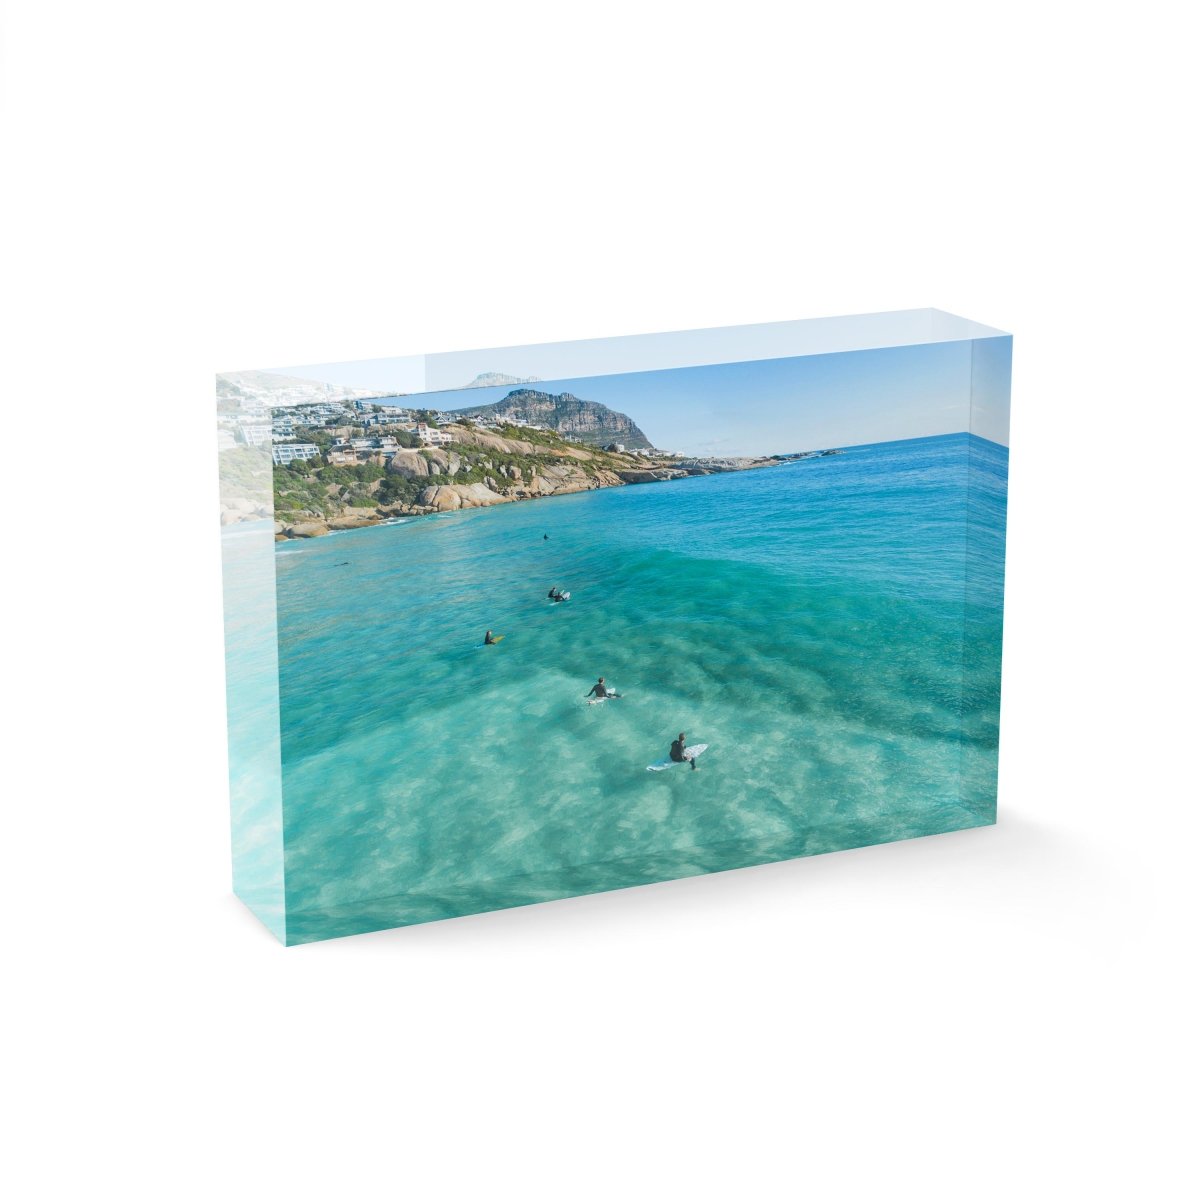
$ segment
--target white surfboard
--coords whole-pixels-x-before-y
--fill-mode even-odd
[[[670,757],[649,765],[646,769],[650,771],[660,771],[685,764],[673,761]],[[684,749],[684,755],[685,761],[690,761],[700,755],[708,748],[708,744],[703,743]]]

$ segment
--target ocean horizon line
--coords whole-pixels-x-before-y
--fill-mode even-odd
[[[686,454],[678,456],[685,458],[771,458],[777,455],[791,455],[820,454],[825,451],[834,450],[843,450],[900,445],[912,442],[931,441],[947,438],[966,436],[994,446],[1007,452],[1009,448],[1007,444],[994,441],[970,430],[958,430],[941,433],[917,435],[913,437],[889,439],[878,441],[841,443],[808,450],[790,451],[780,451],[758,454],[740,454],[736,453],[716,454]]]

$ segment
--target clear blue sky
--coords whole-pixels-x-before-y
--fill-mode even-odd
[[[1007,407],[1007,353],[970,341],[564,380],[534,385],[540,390],[568,391],[583,399],[598,401],[630,416],[658,448],[702,455],[767,454],[896,440],[965,431],[969,428],[972,376],[977,395],[974,433],[1007,445]],[[456,408],[503,398],[511,387],[433,394],[439,407]]]
[[[913,438],[968,430],[1005,445],[1008,440],[1009,337],[995,337],[849,352],[546,381],[530,386],[552,392],[570,392],[581,399],[597,401],[632,417],[657,448],[699,455],[745,455],[779,453]],[[511,386],[428,393],[430,407],[453,409],[502,400]],[[341,364],[341,383],[363,386],[353,368],[368,364]],[[972,386],[975,392],[974,417],[971,412]]]

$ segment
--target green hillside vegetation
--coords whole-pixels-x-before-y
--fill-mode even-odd
[[[500,436],[511,441],[520,441],[536,447],[533,453],[517,453],[453,442],[446,449],[461,458],[461,468],[453,475],[442,474],[420,479],[409,479],[372,462],[353,466],[329,465],[323,456],[335,440],[328,430],[296,426],[296,440],[310,442],[322,448],[322,456],[273,468],[275,518],[286,523],[308,515],[328,518],[346,514],[347,510],[414,504],[422,490],[429,485],[485,483],[489,478],[508,486],[526,483],[545,466],[572,463],[586,472],[627,469],[637,460],[589,446],[568,442],[555,433],[510,426],[501,428]],[[400,429],[384,427],[374,432],[395,436],[400,445],[412,448],[420,444],[415,436]],[[422,456],[436,462],[435,454],[423,449]],[[520,480],[511,477],[519,469]]]
[[[561,461],[561,452],[568,449],[586,457],[577,460],[581,466],[614,469],[627,469],[630,465],[630,456],[606,451],[596,446],[584,443],[567,441],[558,434],[551,431],[535,430],[519,426],[501,425],[499,435],[507,440],[518,440],[559,452],[554,455],[537,456],[533,461]],[[495,458],[495,452],[481,452],[486,456]],[[461,454],[465,448],[455,445],[455,451]]]
[[[331,517],[338,515],[348,508],[375,508],[382,504],[412,503],[420,489],[416,483],[388,473],[385,468],[369,463],[352,466],[330,466],[321,457],[274,467],[273,475],[275,512],[278,520],[309,514]]]

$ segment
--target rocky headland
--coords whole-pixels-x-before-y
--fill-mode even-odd
[[[292,503],[285,471],[277,468],[275,528],[277,539],[316,537],[337,530],[359,528],[395,519],[471,509],[618,486],[666,482],[692,476],[778,465],[772,458],[682,459],[633,455],[571,444],[543,431],[525,434],[508,427],[502,434],[458,424],[443,427],[453,440],[445,447],[397,450],[376,479],[353,495],[337,482],[325,484],[322,492],[312,493],[306,507],[289,510],[282,505]]]

